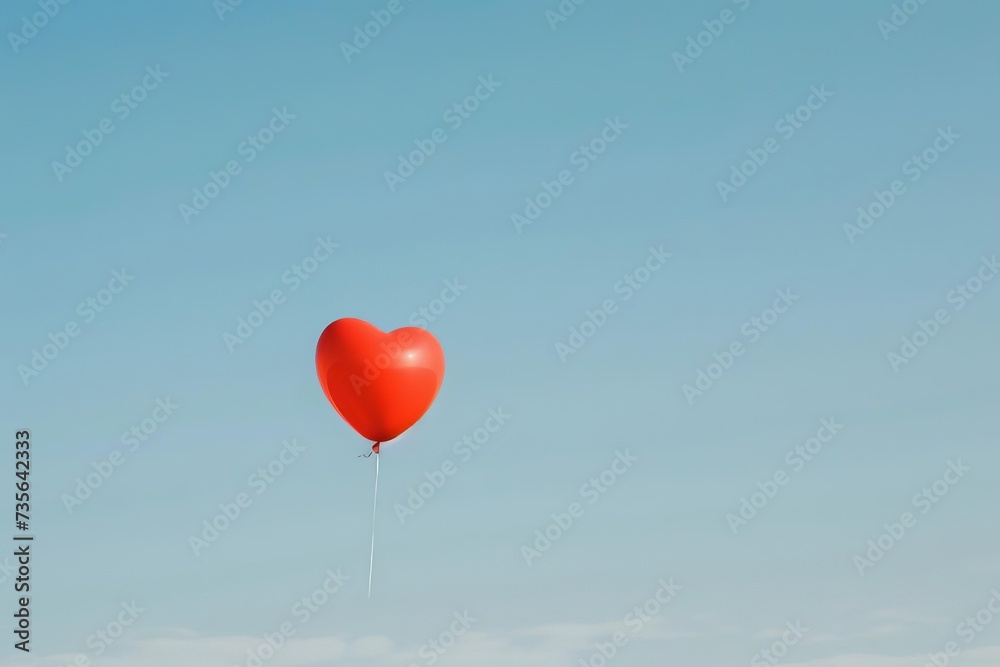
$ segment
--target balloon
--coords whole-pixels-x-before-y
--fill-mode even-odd
[[[426,330],[416,327],[406,327],[387,333],[360,319],[344,318],[331,323],[322,333],[317,346],[316,361],[319,380],[329,401],[344,420],[363,437],[377,443],[392,440],[411,427],[425,414],[438,394],[444,375],[444,353],[438,341]]]

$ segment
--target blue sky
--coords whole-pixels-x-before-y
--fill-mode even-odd
[[[3,215],[0,238],[5,324],[0,331],[3,431],[32,430],[33,640],[30,660],[7,647],[3,664],[62,666],[80,656],[111,666],[247,665],[247,653],[288,621],[297,631],[266,665],[430,665],[427,646],[466,611],[476,619],[436,665],[578,665],[621,630],[627,638],[610,661],[626,667],[658,660],[694,667],[749,663],[798,621],[810,630],[781,649],[783,665],[903,667],[960,641],[963,664],[978,667],[1000,661],[1000,630],[986,623],[967,645],[956,627],[987,604],[1000,579],[991,509],[995,507],[999,281],[986,280],[1000,245],[996,214],[998,6],[928,1],[892,32],[892,2],[586,2],[558,23],[559,2],[400,2],[387,25],[348,61],[341,46],[391,3],[245,2],[222,14],[211,1],[67,3],[35,33],[23,28],[40,4],[18,0],[3,9]],[[382,452],[373,594],[366,598],[374,460],[355,458],[368,447],[328,405],[314,374],[314,344],[329,321],[358,316],[389,332],[435,304],[448,280],[465,287],[426,327],[443,343],[448,367],[441,394],[424,419]],[[252,501],[217,539],[196,554],[189,540],[242,492]],[[529,566],[521,550],[574,502],[581,504],[573,525]],[[403,522],[394,507],[450,460],[458,471]],[[284,300],[232,353],[223,338],[277,289]],[[434,153],[392,190],[384,175],[440,127]],[[101,656],[92,637],[133,601],[144,611]],[[908,511],[913,524],[871,568],[855,560]],[[511,418],[467,461],[454,448],[502,408]],[[786,482],[734,533],[728,516],[776,475]],[[563,362],[556,348],[610,299],[605,323]],[[511,220],[566,170],[572,179],[529,226]],[[323,586],[329,569],[348,578],[304,624],[292,610]],[[636,632],[626,616],[656,595],[663,579],[681,590]],[[901,194],[863,235],[844,231],[893,184]],[[939,309],[947,319],[905,365],[889,362]],[[78,332],[35,376],[19,370],[72,323]],[[79,505],[65,499],[116,451],[120,465]],[[827,419],[844,426],[804,465],[789,463]],[[627,452],[638,460],[597,496],[582,489]],[[228,182],[197,216],[181,211],[229,164]],[[70,172],[52,165],[95,131],[102,139]],[[299,452],[261,490],[260,474],[293,440]],[[288,278],[323,243],[338,246],[307,278]],[[133,452],[121,436],[156,415],[163,421]],[[724,200],[718,187],[735,168],[755,172]],[[680,68],[675,55],[719,26],[703,50]],[[701,396],[684,393],[702,371],[718,376]],[[449,118],[478,88],[480,96],[457,128]],[[736,342],[743,346],[727,370],[709,366]],[[930,506],[913,497],[948,476]],[[637,290],[615,289],[627,278],[648,280]],[[741,166],[769,144],[764,165]],[[609,122],[620,128],[605,146],[600,137]],[[912,159],[933,159],[915,180]],[[671,257],[647,265],[653,250]]]

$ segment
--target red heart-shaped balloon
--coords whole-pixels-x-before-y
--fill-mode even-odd
[[[419,420],[431,406],[441,386],[444,373],[444,353],[438,341],[426,330],[416,327],[406,327],[387,333],[360,319],[344,318],[331,323],[323,332],[317,345],[316,360],[319,381],[332,405],[346,422],[364,438],[377,442],[385,442],[396,438]]]

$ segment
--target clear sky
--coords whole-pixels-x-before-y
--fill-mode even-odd
[[[32,654],[16,652],[7,627],[2,665],[249,666],[267,634],[283,647],[261,663],[276,667],[525,666],[759,665],[917,667],[950,647],[966,667],[1000,663],[1000,626],[987,606],[1000,584],[996,523],[1000,280],[993,280],[997,253],[999,5],[989,2],[914,2],[865,1],[563,2],[557,0],[243,3],[55,0],[10,0],[1,11],[2,155],[0,390],[7,487],[13,487],[14,433],[31,431]],[[312,355],[321,330],[340,317],[360,317],[387,331],[417,322],[439,337],[448,361],[442,391],[423,421],[382,451],[373,590],[367,598],[374,460],[357,458],[369,445],[340,420],[318,386]],[[14,611],[12,556],[0,561],[4,610]],[[424,481],[443,479],[413,514],[401,510]],[[240,317],[261,325],[237,338]],[[204,521],[226,526],[210,542]]]

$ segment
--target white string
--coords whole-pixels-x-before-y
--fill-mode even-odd
[[[374,553],[375,533],[375,522],[377,502],[379,467],[379,455],[376,451],[376,466],[375,489],[375,499],[373,505],[373,514],[372,537],[371,548],[370,571],[368,591],[368,596],[370,600],[371,591],[373,568]]]

